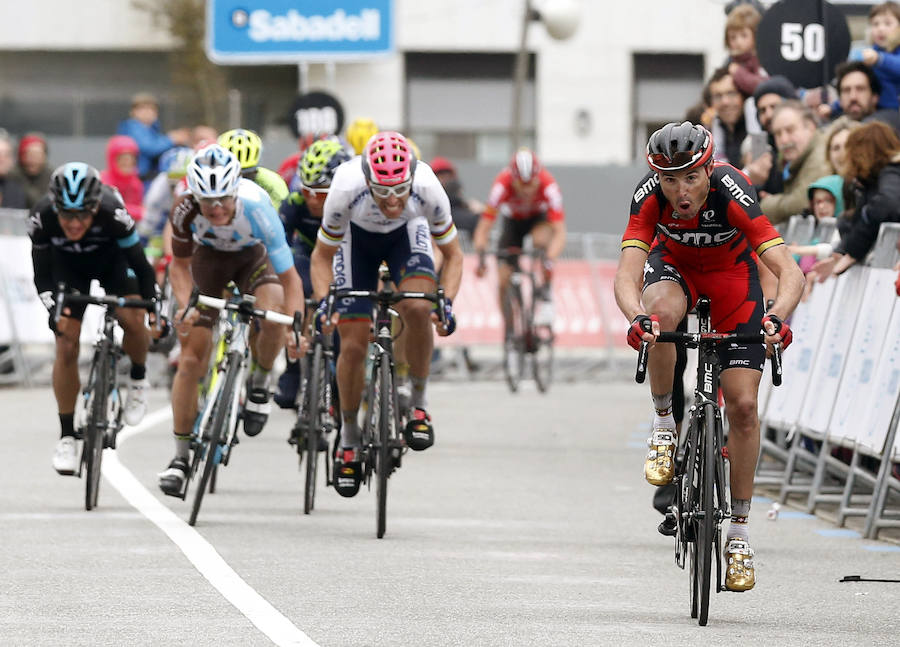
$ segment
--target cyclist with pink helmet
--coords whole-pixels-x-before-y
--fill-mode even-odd
[[[399,290],[433,292],[437,286],[432,238],[444,257],[441,279],[447,299],[447,328],[442,326],[428,301],[411,298],[396,305],[406,325],[402,336],[407,354],[412,389],[410,422],[404,433],[409,448],[422,451],[434,443],[434,432],[426,407],[425,392],[433,346],[432,322],[439,336],[451,335],[455,326],[450,303],[458,291],[462,273],[463,255],[451,216],[449,199],[430,166],[418,160],[408,140],[399,132],[386,131],[373,134],[361,155],[337,167],[325,202],[323,219],[311,260],[311,276],[314,295],[323,300],[333,282],[340,288],[377,290],[381,262],[386,263]],[[336,368],[342,414],[341,440],[335,463],[334,486],[341,496],[353,497],[359,488],[363,472],[359,453],[361,437],[358,416],[364,380],[364,365],[369,341],[372,304],[368,299],[341,299],[337,305],[341,351]]]

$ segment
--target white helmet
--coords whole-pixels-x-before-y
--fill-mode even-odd
[[[211,144],[201,149],[194,155],[187,168],[187,178],[190,191],[196,198],[214,198],[228,196],[236,194],[241,177],[241,165],[233,153],[217,144]]]

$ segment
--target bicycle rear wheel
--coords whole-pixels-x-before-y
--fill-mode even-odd
[[[524,316],[521,292],[518,286],[511,284],[504,293],[504,313],[507,319],[504,341],[503,358],[504,371],[508,386],[512,392],[516,393],[524,373],[525,363],[525,339],[526,329],[524,325]]]
[[[378,443],[376,463],[377,481],[377,537],[382,539],[386,530],[388,479],[393,468],[393,460],[391,454],[391,441],[397,434],[393,428],[395,420],[393,401],[394,390],[391,373],[390,362],[383,356],[379,358],[379,367],[378,372],[379,378],[378,396],[379,400],[378,425]]]
[[[195,491],[194,499],[189,519],[189,525],[195,525],[205,492],[210,484],[211,477],[220,459],[220,440],[226,435],[224,432],[235,391],[241,358],[239,354],[235,353],[228,360],[225,381],[218,393],[212,416],[212,421],[207,434],[203,432],[197,451],[201,452],[200,462],[198,468],[201,474],[200,481]]]
[[[322,415],[321,408],[321,402],[322,378],[324,370],[323,353],[321,345],[317,344],[315,348],[311,364],[308,386],[309,398],[309,407],[307,415],[308,425],[305,431],[305,443],[306,465],[304,496],[304,514],[309,514],[314,508],[318,458],[318,449]]]
[[[89,511],[96,507],[99,493],[102,458],[102,453],[104,448],[107,425],[109,386],[108,364],[105,360],[105,354],[102,349],[97,351],[92,372],[94,376],[92,382],[88,387],[91,391],[91,400],[87,423],[84,433],[84,458],[86,470],[85,499],[85,508]]]

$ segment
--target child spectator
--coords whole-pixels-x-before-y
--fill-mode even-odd
[[[737,88],[746,96],[752,96],[760,82],[769,76],[760,66],[756,48],[756,33],[761,17],[760,13],[750,4],[741,4],[733,9],[727,16],[725,30],[725,44],[729,52],[728,70],[732,77]]]
[[[900,91],[900,3],[889,1],[872,7],[869,14],[870,33],[873,47],[864,49],[861,53],[861,60],[874,71],[882,86],[876,108],[897,110],[900,105],[898,98]]]
[[[123,135],[117,135],[110,138],[107,148],[107,168],[101,172],[101,182],[117,188],[122,197],[129,214],[138,222],[143,216],[143,208],[142,204],[144,189],[143,185],[138,176],[138,163],[139,147],[133,138]]]
[[[808,190],[810,202],[809,211],[818,220],[835,217],[843,212],[843,178],[839,175],[827,175],[810,184]],[[828,241],[821,241],[817,238],[813,238],[808,245],[789,244],[789,249],[795,256],[801,269],[807,275],[816,261],[830,256],[833,250]]]

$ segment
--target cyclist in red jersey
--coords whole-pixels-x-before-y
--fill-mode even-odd
[[[487,269],[484,260],[491,229],[499,213],[505,216],[498,247],[501,253],[508,248],[521,248],[526,235],[531,234],[534,246],[545,250],[545,261],[542,269],[544,290],[538,296],[540,300],[536,308],[535,325],[552,325],[553,315],[550,287],[552,263],[564,249],[566,238],[565,217],[560,188],[551,173],[544,168],[533,151],[523,148],[515,153],[508,167],[502,170],[494,180],[485,209],[473,234],[473,244],[480,257],[476,275],[482,277]],[[518,254],[501,254],[498,258],[499,299],[505,322],[508,317],[502,306],[504,293],[509,284],[513,269],[518,263]]]
[[[701,293],[711,298],[711,327],[720,332],[758,333],[763,327],[768,345],[780,342],[785,349],[793,337],[785,319],[792,313],[802,294],[804,277],[782,240],[760,209],[755,189],[745,175],[727,163],[712,162],[713,138],[705,128],[688,123],[669,123],[650,137],[646,151],[650,171],[635,188],[615,281],[615,295],[620,309],[632,323],[628,332],[628,343],[637,349],[641,341],[653,342],[660,331],[673,331]],[[731,466],[731,520],[726,541],[726,588],[747,591],[756,583],[747,525],[759,448],[758,389],[766,353],[764,345],[730,345],[720,350],[722,388],[729,425],[728,447]],[[666,485],[674,477],[675,425],[672,410],[672,386],[676,352],[672,343],[651,347],[648,363],[655,412],[644,477],[653,485]],[[756,261],[757,257],[778,277],[778,287],[774,305],[765,313]]]

